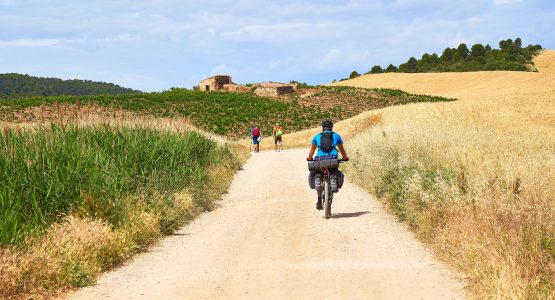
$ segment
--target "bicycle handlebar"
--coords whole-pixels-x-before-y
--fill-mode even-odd
[[[338,159],[338,162],[341,163],[349,161],[347,158],[347,160],[342,158],[343,159]],[[314,161],[313,157],[312,159],[307,158],[306,160],[309,161]]]

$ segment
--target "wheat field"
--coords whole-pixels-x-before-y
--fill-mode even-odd
[[[366,118],[380,121],[346,142],[346,148],[353,159],[348,172],[351,179],[380,196],[404,220],[447,261],[463,274],[472,294],[480,298],[555,298],[555,51],[547,50],[535,58],[535,65],[540,72],[491,72],[412,74],[374,74],[364,76],[338,84],[369,88],[382,87],[403,89],[409,92],[459,98],[459,101],[444,103],[423,103],[392,107],[365,113],[353,121],[359,123]]]

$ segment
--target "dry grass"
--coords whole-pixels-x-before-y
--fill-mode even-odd
[[[160,222],[166,222],[171,218],[187,220],[198,214],[201,210],[189,194],[182,193],[174,197],[174,207],[170,210],[156,212],[148,209],[144,199],[129,199],[133,206],[129,214],[130,220],[129,224],[122,228],[114,229],[103,221],[89,218],[85,216],[69,216],[62,222],[55,224],[40,238],[31,237],[23,245],[3,249],[0,264],[0,297],[13,298],[46,298],[67,288],[91,285],[99,273],[118,264],[138,250],[143,249],[154,242],[162,235]]]
[[[334,127],[335,131],[341,134],[342,138],[346,139],[350,139],[359,133],[368,129],[377,124],[381,121],[381,114],[374,114],[369,117],[364,114],[346,120],[337,122]],[[312,138],[321,131],[321,127],[283,135],[283,143],[284,149],[291,148],[310,148]],[[261,146],[261,150],[274,150],[274,142],[272,137],[267,137],[262,139]],[[240,144],[248,146],[251,140],[243,140]]]
[[[394,74],[372,75],[343,83],[357,86],[402,88],[412,92],[457,97],[465,100],[450,103],[418,104],[387,108],[365,114],[369,119],[381,114],[381,123],[369,129],[347,142],[346,147],[354,159],[349,168],[349,177],[366,188],[379,194],[402,219],[412,226],[421,238],[431,243],[438,253],[467,275],[470,290],[479,298],[555,298],[555,87],[553,74],[541,72],[553,69],[542,62],[553,62],[555,51],[547,51],[536,60],[540,73],[492,72],[441,74]]]
[[[110,109],[111,108],[99,105],[57,104],[54,106],[44,105],[33,107],[26,109],[21,120],[13,122],[0,121],[0,128],[9,128],[13,129],[22,128],[31,128],[38,125],[46,126],[52,123],[63,126],[67,124],[76,125],[80,127],[91,126],[95,126],[104,124],[119,127],[135,128],[139,127],[165,131],[182,132],[195,131],[208,138],[215,140],[220,146],[229,142],[225,137],[212,133],[201,130],[194,126],[188,118],[178,117],[164,118],[139,114],[130,111]]]
[[[172,205],[152,205],[157,201],[166,201],[162,197],[148,200],[140,198],[129,199],[130,210],[129,214],[130,222],[125,227],[114,229],[105,222],[80,215],[79,212],[54,225],[41,237],[31,237],[23,245],[4,248],[0,248],[0,298],[13,299],[30,298],[34,299],[49,298],[70,288],[90,285],[101,272],[119,264],[133,254],[143,250],[168,232],[161,232],[161,228],[169,229],[161,223],[171,223],[174,229],[185,222],[191,220],[207,208],[214,208],[215,203],[226,190],[231,182],[234,173],[232,168],[224,163],[209,170],[209,182],[200,196],[186,191],[174,195]],[[158,210],[152,210],[153,206],[163,208]]]
[[[41,298],[49,298],[69,288],[90,285],[101,272],[118,264],[133,254],[143,250],[163,235],[169,233],[185,222],[189,221],[205,210],[215,208],[216,202],[227,189],[237,168],[237,159],[241,165],[249,155],[247,148],[236,142],[228,142],[225,138],[198,130],[186,119],[174,118],[170,119],[139,116],[123,111],[108,112],[99,107],[62,106],[39,122],[21,124],[1,123],[0,128],[8,128],[26,130],[52,122],[63,126],[69,124],[83,127],[107,124],[113,126],[149,128],[164,131],[185,132],[196,131],[228,147],[235,155],[234,159],[222,158],[220,163],[212,165],[207,171],[208,181],[202,190],[183,191],[172,196],[170,206],[167,195],[154,196],[148,199],[137,196],[127,199],[128,214],[129,222],[123,227],[113,228],[105,222],[77,209],[60,223],[55,224],[39,237],[29,237],[22,245],[0,247],[0,299]],[[36,107],[36,114],[46,113]]]

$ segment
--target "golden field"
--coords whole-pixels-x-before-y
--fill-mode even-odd
[[[535,58],[534,63],[539,72],[488,71],[472,72],[432,73],[389,73],[364,75],[354,79],[333,84],[367,88],[389,88],[398,89],[417,94],[427,94],[439,96],[456,98],[462,100],[480,100],[492,98],[499,100],[498,96],[531,94],[538,92],[555,92],[555,50],[546,50]]]
[[[346,148],[353,159],[348,170],[349,178],[378,195],[404,220],[447,261],[463,274],[473,295],[480,298],[555,298],[555,51],[547,50],[535,58],[535,65],[540,72],[495,72],[408,74],[374,74],[364,76],[338,84],[369,88],[382,87],[402,89],[409,92],[459,98],[456,102],[414,104],[387,108],[366,113],[356,118],[356,122],[366,119],[379,120],[378,124],[367,129],[346,141]],[[342,124],[343,128],[355,128],[359,127]]]

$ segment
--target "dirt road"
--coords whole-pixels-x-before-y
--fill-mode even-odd
[[[140,255],[121,268],[103,275],[96,285],[69,295],[69,299],[218,299],[242,298],[263,299],[309,299],[313,298],[336,299],[456,299],[465,297],[460,284],[452,278],[448,270],[434,259],[395,218],[387,214],[371,196],[353,184],[347,183],[334,199],[332,219],[326,220],[315,208],[315,195],[307,186],[306,177],[305,150],[291,150],[279,153],[269,152],[255,154],[236,176],[230,190],[217,210],[205,214],[170,237],[166,238],[150,251]]]

